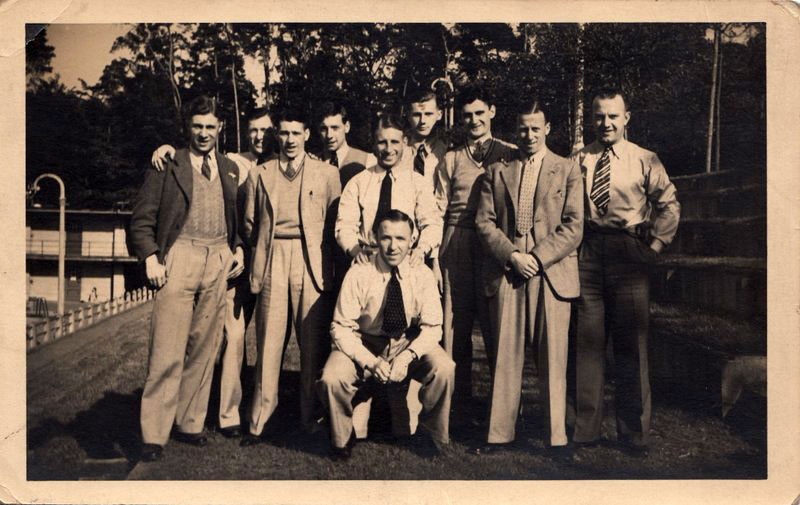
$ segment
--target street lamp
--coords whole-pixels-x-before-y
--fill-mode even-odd
[[[57,306],[58,316],[62,316],[64,312],[65,269],[65,243],[66,239],[65,226],[65,186],[62,179],[57,175],[50,173],[45,173],[38,176],[32,184],[29,190],[29,195],[32,197],[40,190],[39,181],[48,177],[54,179],[59,185],[60,190],[59,203],[59,242],[58,265],[58,293]]]

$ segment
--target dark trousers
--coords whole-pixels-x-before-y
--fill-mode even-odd
[[[649,283],[647,267],[656,254],[645,242],[623,231],[594,231],[587,228],[579,256],[581,293],[577,306],[576,349],[576,399],[577,407],[574,440],[578,442],[590,442],[599,438],[603,414],[603,398],[607,339],[612,339],[614,363],[613,378],[616,386],[615,401],[618,440],[643,445],[647,443],[651,411],[647,345],[649,321]]]

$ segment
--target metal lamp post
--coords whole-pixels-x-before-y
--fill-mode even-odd
[[[65,205],[66,201],[65,194],[65,186],[62,179],[57,175],[50,173],[45,173],[40,175],[36,178],[31,186],[30,191],[31,197],[40,190],[39,183],[40,180],[48,177],[54,179],[59,185],[60,190],[59,203],[59,241],[58,264],[58,294],[57,307],[58,315],[62,316],[64,312],[65,284],[65,254],[66,250],[65,245],[66,240],[65,225]]]

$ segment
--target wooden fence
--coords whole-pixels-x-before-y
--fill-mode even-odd
[[[52,316],[43,321],[27,325],[26,330],[27,347],[29,351],[39,346],[54,341],[81,329],[89,327],[98,322],[142,304],[152,299],[156,292],[143,287],[134,291],[127,292],[123,295],[114,299],[85,305],[68,312],[60,316]]]

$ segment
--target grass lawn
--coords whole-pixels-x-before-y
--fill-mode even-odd
[[[634,459],[623,454],[610,444],[578,451],[571,464],[558,464],[536,453],[541,448],[544,429],[532,367],[526,368],[523,394],[524,418],[518,429],[516,447],[509,452],[481,457],[469,455],[467,449],[481,440],[484,429],[474,426],[485,407],[488,385],[488,368],[483,357],[480,336],[473,339],[480,354],[473,367],[476,409],[464,419],[451,419],[452,446],[442,455],[428,460],[390,440],[386,410],[379,401],[374,403],[369,440],[356,445],[351,461],[336,464],[327,459],[327,434],[307,436],[296,430],[298,414],[295,401],[299,381],[297,348],[293,338],[288,347],[281,383],[280,405],[268,427],[270,443],[241,449],[237,440],[227,440],[210,428],[209,445],[202,449],[170,441],[160,462],[135,465],[141,441],[139,430],[139,402],[146,369],[150,303],[30,353],[27,366],[28,480],[127,479],[167,480],[222,479],[573,479],[766,478],[766,427],[759,409],[738,408],[725,422],[709,407],[654,398],[651,451],[648,459]],[[607,388],[608,411],[603,428],[605,438],[614,439],[612,385]],[[248,361],[253,363],[252,326],[248,334]],[[208,419],[215,420],[213,401]]]

